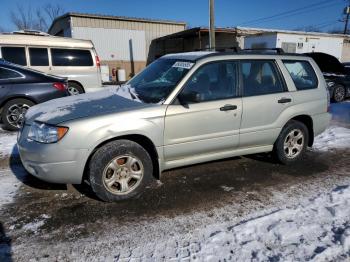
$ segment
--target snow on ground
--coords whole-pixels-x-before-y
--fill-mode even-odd
[[[350,129],[342,127],[335,126],[331,126],[321,134],[315,138],[313,149],[322,151],[326,151],[334,149],[339,149],[350,148]]]
[[[8,158],[11,154],[17,155],[18,153],[16,145],[17,139],[17,133],[15,132],[4,132],[0,130],[0,159]]]
[[[0,169],[0,211],[4,205],[9,203],[12,202],[13,198],[16,194],[18,190],[22,183],[18,180],[11,170],[7,169]]]

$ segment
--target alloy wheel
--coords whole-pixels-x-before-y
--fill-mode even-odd
[[[13,104],[13,105],[9,107],[7,112],[6,115],[7,120],[9,124],[16,128],[20,128],[22,126],[24,118],[25,115],[30,106],[26,104]]]
[[[297,129],[294,129],[290,132],[289,132],[285,139],[284,144],[284,151],[287,158],[292,159],[298,156],[302,151],[304,147],[304,135],[301,130]]]

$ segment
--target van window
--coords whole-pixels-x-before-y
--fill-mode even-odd
[[[289,72],[294,83],[298,91],[299,90],[304,90],[313,89],[317,88],[318,84],[317,76],[316,75],[312,67],[309,62],[305,61],[298,61],[292,60],[286,61],[285,59],[283,62]]]
[[[275,93],[284,92],[284,85],[282,84],[280,76],[275,65],[274,61],[262,60],[241,60],[241,66],[243,85],[243,96],[251,96],[269,94]]]
[[[1,50],[3,59],[16,64],[25,66],[27,65],[25,49],[24,47],[2,47]]]
[[[6,80],[18,78],[21,78],[22,76],[21,74],[13,70],[8,69],[1,67],[0,68],[0,80]]]
[[[51,49],[52,61],[52,65],[55,66],[93,66],[93,60],[91,54],[92,53],[88,50],[65,49],[57,49],[53,48],[55,49]]]
[[[49,66],[48,52],[47,48],[29,48],[30,64],[32,66]]]

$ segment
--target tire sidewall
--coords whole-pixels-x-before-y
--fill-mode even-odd
[[[99,198],[104,201],[109,202],[125,200],[139,196],[154,179],[153,176],[153,167],[151,158],[145,149],[140,145],[132,141],[126,140],[119,140],[108,143],[96,151],[91,160],[89,164],[89,178],[92,189]],[[104,170],[111,160],[120,155],[128,155],[137,157],[142,163],[144,169],[144,173],[142,179],[137,187],[131,192],[125,195],[117,195],[113,194],[105,188],[102,178]]]
[[[4,106],[1,114],[1,118],[4,126],[4,129],[11,131],[15,131],[19,130],[19,128],[12,126],[8,121],[6,116],[7,114],[7,112],[12,105],[17,104],[26,104],[30,107],[31,107],[36,104],[27,99],[21,98],[16,98],[18,99],[13,99],[7,102]]]
[[[277,160],[283,164],[288,164],[293,163],[301,159],[303,156],[307,148],[309,140],[309,133],[307,127],[302,123],[301,122],[292,120],[288,122],[282,130],[274,146],[274,152],[277,159]],[[299,155],[292,159],[287,157],[284,151],[284,142],[286,138],[286,136],[294,129],[300,129],[304,136],[304,141],[303,148]]]

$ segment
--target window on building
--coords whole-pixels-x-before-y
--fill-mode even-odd
[[[297,45],[297,43],[289,42],[282,42],[282,45],[281,46],[284,52],[289,53],[296,53]]]
[[[66,49],[57,49],[53,48],[52,50],[51,48],[52,61],[52,65],[55,66],[93,66],[93,61],[91,53],[89,50]]]
[[[205,65],[200,68],[194,73],[186,84],[182,92],[184,94],[195,92],[199,94],[201,98],[199,102],[211,101],[215,100],[226,99],[232,98],[237,96],[237,72],[238,62],[220,62],[210,63]]]
[[[284,60],[283,62],[290,74],[292,78],[297,89],[298,90],[305,90],[317,88],[318,84],[317,76],[316,75],[313,68],[312,67],[309,62],[305,61],[300,61],[290,60],[288,61]]]
[[[241,63],[241,67],[243,83],[243,96],[251,96],[269,94],[283,92],[284,90],[284,85],[282,84],[280,76],[275,65],[274,61],[262,60],[242,60]]]
[[[29,50],[30,62],[31,66],[49,66],[49,63],[48,52],[47,48],[29,48]]]
[[[2,58],[10,62],[17,64],[26,66],[27,65],[25,48],[23,47],[2,47],[1,50],[2,54]]]

